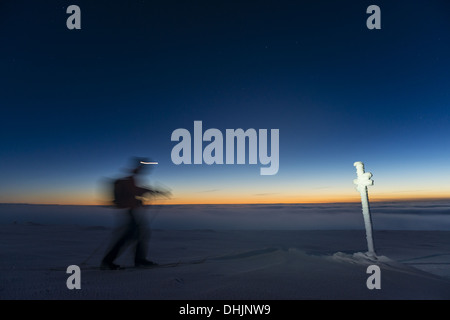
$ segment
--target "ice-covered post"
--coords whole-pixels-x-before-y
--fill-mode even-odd
[[[372,233],[372,225],[369,206],[368,193],[367,186],[372,186],[375,181],[371,180],[372,174],[364,171],[364,164],[358,161],[354,163],[355,168],[356,166],[357,178],[353,181],[356,185],[356,189],[360,192],[362,205],[362,210],[363,214],[366,233],[366,237],[368,246],[368,255],[376,256],[374,248]]]

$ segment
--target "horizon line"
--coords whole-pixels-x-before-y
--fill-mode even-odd
[[[255,203],[251,202],[245,203],[160,203],[144,204],[144,206],[155,205],[167,206],[188,205],[281,205],[312,204],[353,204],[360,203],[360,201],[318,201],[314,202],[285,202]],[[69,203],[65,204],[53,203],[38,203],[16,202],[0,202],[0,205],[25,205],[48,206],[89,206],[110,207],[115,208],[114,204],[73,204]],[[373,203],[388,202],[418,202],[441,201],[450,200],[450,198],[418,198],[414,199],[408,198],[401,199],[373,199],[369,201]]]

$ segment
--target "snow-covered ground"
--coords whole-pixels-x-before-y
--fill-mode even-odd
[[[151,236],[149,258],[159,263],[205,259],[203,263],[182,265],[172,268],[142,269],[128,269],[117,271],[103,271],[95,269],[106,249],[111,235],[111,229],[103,226],[43,225],[28,223],[0,224],[0,299],[237,299],[241,300],[258,299],[450,299],[450,231],[374,231],[375,248],[382,261],[370,262],[357,253],[366,251],[365,235],[363,230],[215,230],[154,230]],[[81,290],[69,290],[66,286],[67,275],[64,269],[73,264],[81,266]],[[381,269],[381,289],[369,290],[366,285],[368,264],[378,264]],[[131,267],[130,251],[126,251],[117,262]]]

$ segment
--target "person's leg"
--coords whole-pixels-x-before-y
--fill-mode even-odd
[[[131,212],[127,212],[127,215],[129,215],[127,223],[126,228],[122,234],[114,243],[103,259],[102,264],[103,267],[109,267],[114,268],[119,267],[113,263],[114,261],[123,250],[125,246],[133,236],[135,232],[135,223],[131,216]]]
[[[135,266],[148,266],[155,265],[155,263],[147,259],[149,240],[150,240],[151,232],[150,228],[148,225],[145,214],[147,212],[138,211],[135,216],[135,220],[137,225],[137,240],[135,256]]]
[[[139,226],[138,229],[138,239],[136,247],[136,250],[135,261],[142,261],[146,260],[148,251],[149,231],[141,226]]]

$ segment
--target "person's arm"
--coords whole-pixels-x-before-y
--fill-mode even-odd
[[[142,196],[147,193],[153,194],[158,193],[159,193],[158,191],[148,188],[139,187],[135,187],[135,194],[138,196]]]
[[[142,196],[147,193],[151,194],[152,195],[160,195],[168,197],[172,194],[168,191],[157,189],[145,188],[141,187],[137,187],[137,194],[138,196]]]

